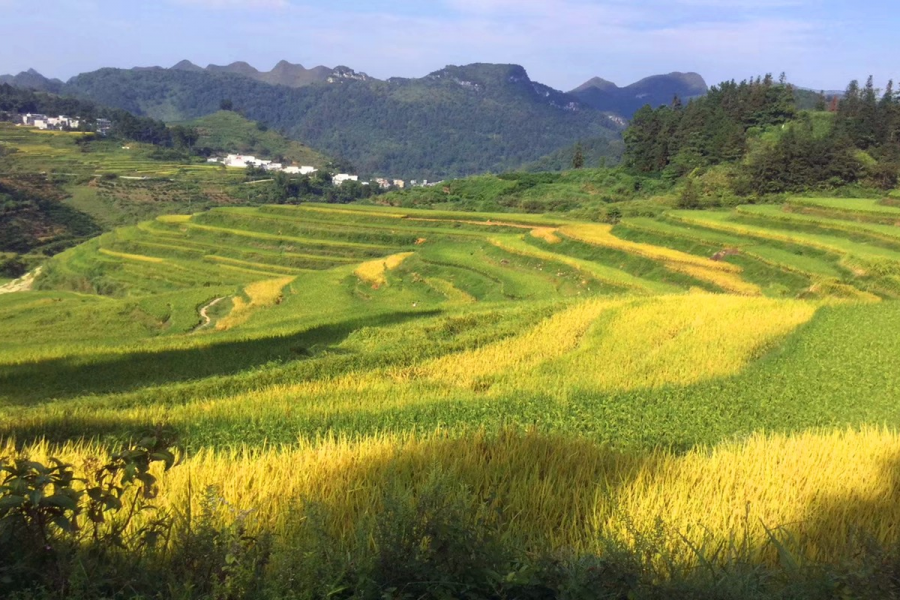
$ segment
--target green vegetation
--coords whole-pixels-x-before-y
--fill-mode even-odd
[[[363,190],[350,185],[328,197],[319,178],[272,178],[162,157],[157,148],[4,128],[6,207],[48,215],[76,230],[73,216],[51,211],[40,201],[55,189],[54,205],[76,207],[109,231],[46,259],[31,291],[0,293],[0,590],[22,600],[68,598],[407,598],[434,597],[791,598],[876,597],[897,595],[900,506],[895,502],[900,435],[896,403],[900,310],[900,207],[887,189],[874,196],[876,166],[890,164],[891,143],[875,139],[862,148],[866,110],[795,116],[785,86],[762,81],[716,89],[708,99],[643,115],[679,127],[663,163],[643,172],[644,150],[626,167],[482,176],[365,199],[368,204],[304,203],[310,197],[347,201]],[[780,203],[742,203],[738,182],[753,182],[753,169],[783,151],[797,158],[801,148],[819,147],[826,172],[848,156],[870,170],[856,174],[872,198],[780,197]],[[266,204],[249,207],[202,204],[216,186],[232,199]],[[7,274],[22,270],[18,255],[3,248]],[[748,100],[737,116],[726,111],[724,98]],[[798,170],[800,188],[820,178]],[[184,214],[158,214],[164,201]],[[49,244],[39,229],[29,239]],[[892,115],[893,99],[877,110]],[[451,68],[438,79],[463,76]]]
[[[793,88],[782,79],[777,83],[768,77],[739,83],[731,81],[712,88],[706,96],[685,106],[680,103],[654,110],[648,106],[637,112],[625,136],[625,163],[634,170],[670,179],[681,178],[691,181],[708,173],[718,174],[718,188],[728,188],[739,196],[760,196],[825,188],[834,188],[860,183],[870,188],[890,190],[896,186],[900,167],[897,157],[896,130],[900,121],[900,101],[890,85],[879,100],[871,78],[862,90],[856,81],[851,83],[844,98],[833,101],[830,114],[821,105],[819,112],[798,112]]]
[[[657,217],[624,217],[614,226],[546,215],[314,204],[219,208],[190,215],[165,216],[113,231],[57,255],[45,264],[35,291],[0,295],[3,343],[0,347],[0,457],[26,452],[39,472],[58,455],[74,474],[86,458],[133,444],[155,429],[180,439],[181,463],[159,474],[155,511],[137,511],[131,532],[150,531],[164,543],[109,548],[91,581],[79,577],[77,565],[91,564],[100,549],[87,542],[78,550],[65,527],[50,528],[45,543],[57,551],[40,576],[15,583],[30,598],[180,594],[186,597],[292,597],[322,597],[335,588],[372,598],[398,585],[415,591],[421,572],[435,585],[490,598],[589,584],[641,598],[692,597],[712,584],[697,563],[743,598],[807,586],[827,591],[799,597],[826,597],[836,589],[832,577],[852,577],[854,593],[886,584],[896,542],[892,507],[831,499],[822,488],[868,497],[884,455],[897,444],[895,398],[900,243],[890,226],[864,219],[881,211],[874,202],[797,199],[780,206],[749,206],[730,211],[667,211]],[[492,179],[498,188],[566,183],[566,174]],[[772,456],[816,458],[833,451],[827,465],[854,464],[856,472],[786,460],[775,467]],[[723,496],[718,478],[725,472],[742,491]],[[811,495],[784,500],[786,479]],[[797,211],[803,206],[843,209],[827,217]],[[810,570],[787,570],[777,557],[785,553]],[[862,526],[873,541],[864,547],[848,531]],[[0,515],[0,534],[12,523]],[[857,562],[838,561],[851,551]]]
[[[63,92],[170,122],[189,121],[218,111],[226,98],[236,110],[330,156],[349,160],[362,174],[430,180],[512,169],[535,161],[582,138],[617,139],[619,126],[604,113],[592,109],[568,110],[576,98],[531,81],[523,68],[513,65],[476,65],[446,68],[420,79],[342,80],[334,84],[320,83],[299,88],[271,85],[240,75],[172,70],[129,71],[106,69],[77,76],[66,85]]]
[[[198,152],[206,155],[247,154],[288,164],[308,165],[318,168],[326,168],[331,160],[301,143],[289,140],[280,134],[267,128],[264,124],[251,122],[233,111],[220,111],[187,123],[188,126],[197,130],[200,136],[196,144]]]

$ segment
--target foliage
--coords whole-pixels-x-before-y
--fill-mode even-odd
[[[153,463],[160,462],[167,471],[176,461],[165,438],[148,437],[121,452],[114,454],[85,478],[76,477],[73,465],[53,457],[45,464],[21,456],[12,460],[0,459],[0,582],[7,593],[42,590],[52,596],[65,597],[89,558],[92,570],[102,566],[108,574],[111,561],[138,560],[141,554],[155,546],[168,531],[165,515],[152,517],[132,527],[146,512],[156,509],[148,502],[157,496],[157,477],[150,473]],[[102,583],[103,576],[95,572]]]
[[[136,116],[125,110],[106,108],[89,101],[43,93],[17,88],[7,84],[0,84],[0,110],[16,114],[31,112],[44,114],[78,116],[90,124],[100,118],[112,120],[114,134],[123,139],[169,147],[189,148],[193,133],[183,128],[168,129],[163,122],[149,118]]]
[[[681,194],[694,193],[692,179],[716,165],[734,165],[734,177],[723,185],[739,196],[770,196],[774,194],[850,186],[862,181],[866,186],[889,190],[896,186],[900,172],[900,147],[897,134],[900,110],[896,95],[890,83],[879,100],[870,77],[864,89],[854,80],[842,98],[833,97],[827,113],[823,97],[816,102],[819,113],[797,113],[797,101],[806,106],[805,97],[781,80],[778,84],[768,77],[739,83],[729,82],[712,88],[707,96],[683,106],[679,104],[654,110],[648,106],[637,113],[625,136],[625,164],[639,173],[657,173],[671,179],[683,179],[686,190]]]
[[[199,132],[199,138],[196,143],[197,151],[202,155],[248,154],[285,163],[284,162],[325,168],[331,160],[303,144],[288,139],[272,129],[261,130],[262,124],[251,122],[235,112],[221,111],[190,122],[190,126]]]
[[[218,111],[222,98],[232,99],[233,107],[247,116],[325,153],[350,160],[361,173],[405,178],[434,179],[514,168],[536,160],[583,137],[616,138],[615,125],[604,113],[578,105],[575,98],[530,81],[523,68],[509,65],[472,65],[441,70],[424,78],[357,81],[352,80],[294,88],[270,85],[237,75],[167,70],[131,71],[105,69],[73,78],[63,91],[140,114],[172,121],[186,121]]]

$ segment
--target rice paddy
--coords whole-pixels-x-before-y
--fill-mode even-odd
[[[769,531],[785,531],[811,560],[839,561],[852,531],[862,529],[881,544],[900,543],[900,513],[896,507],[900,373],[896,367],[900,336],[900,236],[882,218],[891,208],[866,201],[793,200],[782,207],[745,207],[729,212],[672,211],[659,219],[635,218],[611,226],[536,215],[492,215],[360,206],[305,205],[221,208],[192,215],[164,216],[106,234],[50,259],[32,292],[0,295],[0,454],[59,455],[79,463],[155,426],[178,432],[184,460],[162,478],[162,506],[200,506],[195,490],[209,488],[238,512],[266,506],[252,527],[282,536],[304,536],[290,505],[297,499],[330,507],[324,527],[339,548],[358,544],[354,526],[382,510],[385,489],[420,490],[435,471],[467,490],[470,511],[497,511],[499,527],[527,547],[602,552],[601,537],[631,544],[662,522],[676,534],[664,544],[685,565],[697,560],[696,548],[742,540],[754,562],[780,560]]]

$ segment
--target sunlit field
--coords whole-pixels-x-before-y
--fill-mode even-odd
[[[655,562],[669,569],[731,559],[776,565],[787,550],[806,561],[840,561],[859,532],[885,546],[900,542],[897,471],[900,459],[897,356],[900,348],[900,230],[888,220],[896,208],[867,201],[795,199],[782,206],[749,206],[726,212],[673,211],[658,219],[634,218],[612,226],[532,215],[459,213],[360,206],[313,205],[218,209],[187,216],[163,217],[110,232],[56,256],[46,264],[33,291],[0,295],[0,455],[58,456],[78,466],[160,427],[177,436],[180,463],[161,476],[159,506],[200,512],[212,494],[228,507],[213,518],[224,527],[239,517],[250,532],[276,535],[274,568],[289,569],[292,548],[311,548],[324,535],[337,553],[379,544],[378,523],[398,494],[411,502],[439,487],[463,507],[461,515],[525,549],[602,554],[608,541],[643,552],[652,537]],[[315,528],[297,503],[321,508]]]

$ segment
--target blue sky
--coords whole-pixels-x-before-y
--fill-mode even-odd
[[[280,58],[310,66],[343,64],[381,78],[393,76],[419,77],[448,64],[495,62],[523,64],[534,79],[566,91],[597,75],[623,85],[650,74],[696,70],[710,82],[786,70],[791,81],[811,88],[842,89],[850,79],[874,75],[879,86],[891,78],[900,79],[900,47],[895,30],[900,21],[900,4],[892,1],[806,0],[412,0],[331,0],[50,0],[35,10],[33,0],[0,0],[1,73],[14,73],[32,67],[49,76],[63,78],[102,67],[169,66],[185,58],[203,66],[243,60],[268,71]]]

